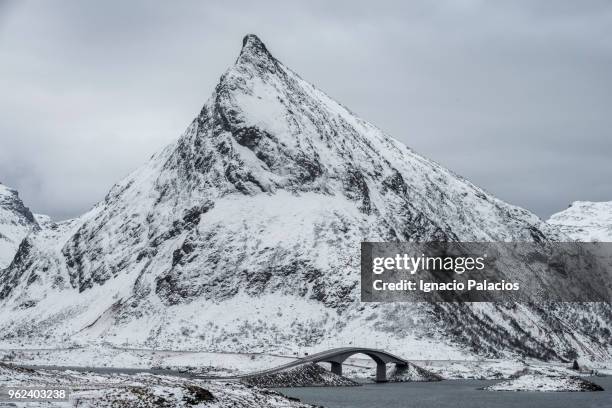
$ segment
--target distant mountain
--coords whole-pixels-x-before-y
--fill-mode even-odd
[[[355,344],[385,348],[406,356],[433,358],[455,358],[474,353],[491,356],[517,355],[541,358],[573,358],[576,354],[607,358],[612,322],[609,305],[427,304],[361,304],[359,281],[360,241],[527,241],[550,242],[568,239],[558,229],[523,209],[504,203],[456,174],[419,155],[343,107],[275,59],[255,35],[247,35],[235,64],[224,73],[210,98],[180,138],[110,190],[105,199],[82,217],[29,236],[21,245],[12,265],[0,274],[0,340],[37,342],[104,341],[144,346],[230,350],[290,350]]]
[[[40,227],[35,217],[31,212],[24,204],[20,198],[17,191],[10,188],[0,183],[0,269],[6,268],[12,260],[23,238],[30,233],[34,231],[38,231]]]
[[[567,209],[553,215],[549,218],[548,223],[557,226],[561,231],[569,236],[574,240],[587,242],[591,241],[606,242],[612,242],[612,201],[606,202],[598,202],[576,201],[570,205]]]

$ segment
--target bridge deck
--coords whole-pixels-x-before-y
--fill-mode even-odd
[[[386,380],[382,378],[381,364],[383,368],[386,363],[394,363],[401,366],[408,365],[409,361],[382,350],[368,348],[350,347],[344,347],[324,351],[303,357],[291,362],[272,368],[237,376],[234,378],[245,378],[262,376],[269,374],[274,374],[292,368],[305,364],[323,362],[328,362],[332,363],[332,371],[341,375],[341,365],[344,360],[354,354],[365,354],[371,357],[375,356],[383,360],[382,364],[377,361],[377,380],[382,381]],[[338,358],[342,361],[337,361]]]

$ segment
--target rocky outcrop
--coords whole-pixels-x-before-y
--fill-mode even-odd
[[[12,260],[22,240],[30,233],[41,229],[37,220],[30,210],[26,207],[16,191],[0,183],[0,269],[7,267]]]
[[[266,388],[299,387],[330,386],[358,386],[358,383],[348,378],[334,374],[318,365],[318,364],[311,363],[286,370],[277,373],[243,378],[241,381],[248,384]]]

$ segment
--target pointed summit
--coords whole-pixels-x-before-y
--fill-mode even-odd
[[[247,34],[243,39],[243,45],[239,56],[236,62],[236,65],[254,65],[261,68],[273,71],[277,63],[277,61],[270,53],[263,42],[259,38],[256,34]]]
[[[245,48],[255,49],[264,52],[268,52],[266,48],[264,43],[260,40],[258,36],[254,34],[247,34],[243,39],[243,52]]]

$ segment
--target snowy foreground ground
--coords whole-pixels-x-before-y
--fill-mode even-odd
[[[265,407],[311,407],[285,397],[274,391],[230,381],[206,381],[174,377],[145,374],[124,375],[120,374],[107,374],[79,373],[72,371],[61,372],[49,370],[33,370],[11,367],[0,363],[0,382],[4,387],[17,386],[37,386],[69,387],[72,391],[69,401],[53,403],[53,407],[77,407],[81,408],[100,407],[182,407],[202,406],[223,408],[228,407],[258,408]],[[42,402],[31,402],[14,405],[0,402],[0,406],[41,407],[50,405]]]

